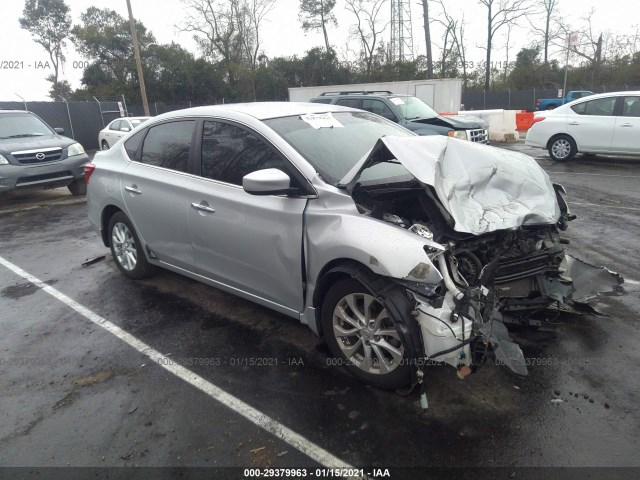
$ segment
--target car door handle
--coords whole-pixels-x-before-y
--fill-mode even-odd
[[[625,123],[620,125],[622,127],[633,127],[633,124],[629,123]]]
[[[125,186],[125,190],[129,192],[134,194],[138,194],[138,195],[142,193],[142,191],[137,188],[137,185],[132,185],[130,186]]]
[[[191,202],[191,207],[197,210],[198,210],[209,213],[215,213],[215,209],[207,205],[205,205],[201,203],[197,203],[193,202],[192,204]]]
[[[579,125],[580,123],[576,121],[572,121],[572,122],[567,123],[570,125]]]

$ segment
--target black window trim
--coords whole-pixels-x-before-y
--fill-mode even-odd
[[[318,195],[316,189],[306,177],[290,159],[275,145],[260,133],[250,126],[238,121],[220,117],[200,117],[199,128],[195,129],[200,131],[195,146],[194,158],[195,156],[194,173],[200,179],[222,185],[243,189],[242,185],[238,185],[202,176],[201,171],[202,140],[204,129],[204,122],[211,121],[231,125],[246,131],[255,135],[266,144],[270,147],[288,163],[292,169],[294,176],[303,187],[300,195],[288,195],[294,198],[314,198]],[[308,188],[304,188],[305,184]]]

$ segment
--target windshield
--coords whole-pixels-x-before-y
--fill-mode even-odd
[[[400,136],[413,136],[413,133],[385,119],[367,112],[332,112],[333,117],[341,126],[314,128],[311,124],[304,121],[300,115],[267,120],[264,122],[283,138],[306,159],[327,182],[335,186],[350,171],[354,165],[372,149],[379,138],[389,135]]]
[[[43,136],[44,135],[51,135],[55,133],[36,116],[29,114],[19,114],[4,114],[0,115],[0,139]]]
[[[408,97],[390,97],[389,100],[396,105],[401,114],[404,119],[409,120],[433,118],[438,116],[437,112],[419,98],[410,96]]]

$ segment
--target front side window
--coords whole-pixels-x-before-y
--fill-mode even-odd
[[[604,98],[596,99],[580,103],[571,107],[574,112],[580,115],[597,116],[612,116],[615,108],[617,97]]]
[[[117,120],[113,122],[112,122],[109,128],[114,131],[119,131],[121,127],[122,122],[121,120]]]
[[[364,99],[362,109],[376,114],[391,120],[395,120],[395,116],[389,107],[383,102],[379,100],[371,99]]]
[[[151,127],[146,136],[142,148],[141,162],[150,165],[166,168],[183,172],[188,172],[189,154],[192,141],[192,137],[195,121],[189,120],[187,121],[179,121],[166,123]]]
[[[640,96],[628,96],[624,98],[622,110],[622,115],[626,117],[640,117]]]
[[[242,180],[245,175],[255,171],[270,168],[277,168],[290,174],[283,157],[254,133],[234,125],[213,121],[206,121],[204,125],[202,147],[202,176],[215,180],[236,185],[242,185]]]

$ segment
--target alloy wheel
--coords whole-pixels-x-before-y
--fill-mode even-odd
[[[135,269],[137,262],[137,251],[134,236],[125,223],[119,222],[113,226],[112,233],[112,243],[116,258],[118,262],[125,270],[130,271]]]
[[[396,330],[383,305],[373,296],[363,293],[350,293],[342,298],[336,305],[333,314],[333,333],[339,347],[349,363],[370,374],[389,374],[401,365],[404,354],[404,347]]]

